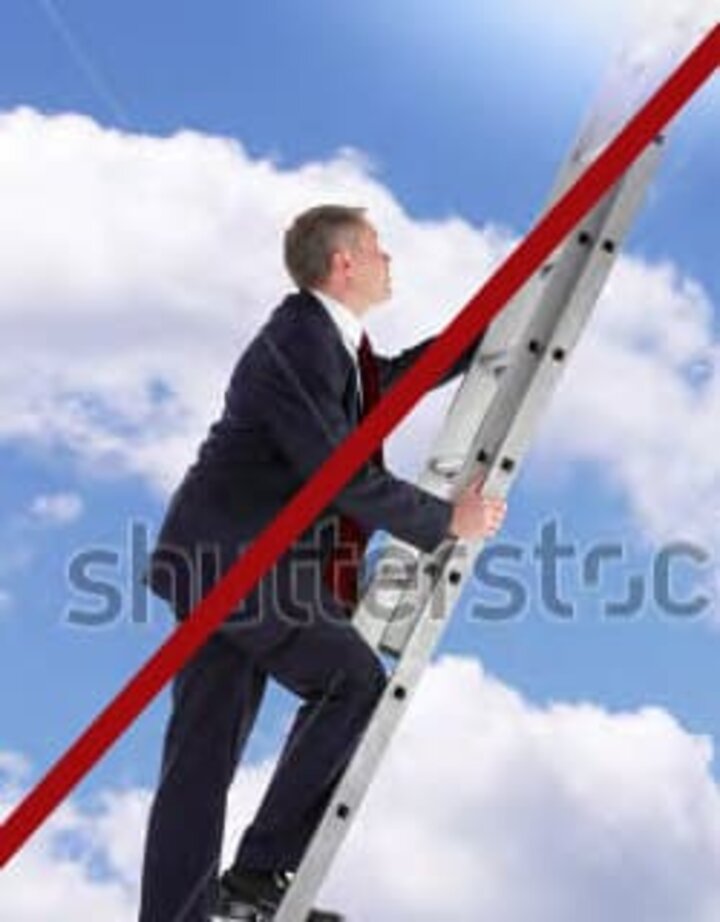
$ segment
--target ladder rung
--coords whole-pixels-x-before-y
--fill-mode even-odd
[[[452,406],[434,453],[419,483],[440,495],[451,496],[481,464],[487,474],[483,489],[505,496],[529,446],[530,436],[559,379],[590,314],[658,160],[661,148],[653,144],[589,215],[583,226],[583,240],[575,233],[552,256],[553,272],[528,294],[527,288],[505,310],[522,306],[509,323],[500,316],[485,336],[503,343],[471,365]],[[431,555],[423,555],[396,541],[397,556],[393,559],[393,541],[384,550],[378,571],[355,614],[354,625],[374,650],[395,656],[396,662],[388,685],[331,800],[274,922],[299,922],[306,915],[372,779],[410,697],[429,661],[470,572],[473,556],[482,546],[447,540]],[[379,618],[373,605],[382,589],[395,593],[386,618]],[[589,245],[591,241],[613,240],[612,248]],[[495,383],[486,370],[499,372]],[[520,343],[537,344],[537,348],[519,347]]]

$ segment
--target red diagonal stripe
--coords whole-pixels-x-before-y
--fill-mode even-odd
[[[325,507],[420,398],[520,288],[697,91],[708,80],[720,62],[720,25],[716,25],[582,176],[546,214],[524,240],[406,374],[236,562],[232,568],[87,729],[9,816],[0,832],[0,866],[4,865],[19,849],[227,615],[254,586],[289,545]]]

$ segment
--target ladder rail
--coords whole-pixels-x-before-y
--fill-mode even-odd
[[[481,407],[473,422],[475,433],[469,441],[462,468],[455,474],[455,488],[459,488],[501,453],[502,459],[496,477],[486,476],[485,489],[491,495],[506,496],[518,469],[518,460],[525,452],[544,406],[555,388],[616,259],[620,242],[628,230],[631,216],[637,209],[659,161],[660,147],[655,145],[635,165],[633,169],[566,244],[553,273],[557,282],[547,282],[515,348],[517,354],[508,367],[489,407]],[[399,596],[393,610],[388,610],[388,625],[382,637],[382,650],[398,654],[414,617],[407,598]],[[434,471],[426,471],[419,481],[421,486],[432,490]],[[426,556],[417,551],[415,570],[420,571]],[[357,616],[361,625],[365,619],[362,604]],[[395,543],[391,540],[387,554],[392,554]],[[465,409],[470,416],[474,410],[469,404]],[[370,599],[374,590],[369,586]]]
[[[443,477],[429,464],[419,483],[450,498],[480,468],[485,471],[484,493],[507,496],[542,410],[547,405],[594,306],[657,165],[661,151],[660,143],[652,145],[588,216],[582,227],[559,248],[556,263],[541,284],[533,286],[536,302],[524,323],[517,317],[512,332],[512,359],[487,391],[478,413],[463,396],[474,418],[471,426],[450,408],[450,425],[462,425],[467,443],[458,469]],[[298,922],[305,919],[355,816],[424,671],[430,661],[471,570],[471,564],[485,544],[446,539],[433,554],[424,554],[400,542],[391,541],[380,560],[378,577],[372,581],[357,610],[353,623],[373,649],[396,656],[394,669],[353,756],[340,779],[289,888],[275,916],[273,922]],[[396,588],[383,578],[382,565],[393,550],[407,556],[412,585],[400,579]],[[390,613],[403,612],[403,617],[379,618],[376,603],[379,591],[391,594]],[[483,372],[470,370],[461,387],[467,390],[483,378]],[[476,364],[482,369],[482,344]]]

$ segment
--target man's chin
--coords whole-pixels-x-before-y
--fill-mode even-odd
[[[375,296],[369,306],[378,306],[388,302],[392,297],[392,290],[390,285],[388,284]]]

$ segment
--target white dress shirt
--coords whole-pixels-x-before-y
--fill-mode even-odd
[[[362,382],[358,360],[358,352],[362,337],[365,332],[364,326],[358,317],[344,305],[332,298],[324,292],[311,289],[312,294],[322,303],[339,331],[342,341],[351,357],[355,368],[357,383],[357,389],[361,405],[363,401]]]

